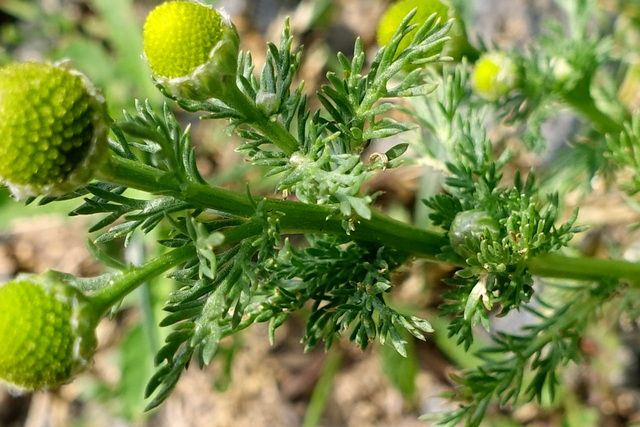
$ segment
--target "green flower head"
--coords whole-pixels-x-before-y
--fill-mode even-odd
[[[82,74],[61,66],[47,63],[26,62],[10,64],[0,69],[0,180],[9,187],[17,198],[47,194],[58,195],[72,190],[88,181],[92,176],[99,162],[104,156],[107,146],[107,118],[104,99]]]
[[[496,51],[483,54],[475,64],[471,77],[472,87],[477,94],[489,101],[495,101],[506,95],[518,86],[519,82],[519,71],[517,66],[513,60],[505,53]]]
[[[239,38],[234,26],[226,15],[216,9],[196,2],[186,1],[171,1],[160,5],[150,12],[144,26],[144,54],[157,82],[174,96],[192,99],[203,99],[220,96],[224,84],[235,84],[235,77],[237,69],[237,58],[239,51]]]
[[[81,292],[52,273],[41,275],[22,275],[0,287],[0,380],[17,389],[28,390],[53,387],[69,381],[73,376],[86,368],[90,361],[96,346],[95,330],[99,317],[94,312],[88,300]]]

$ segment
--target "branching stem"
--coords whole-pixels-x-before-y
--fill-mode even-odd
[[[142,284],[148,280],[188,260],[194,256],[194,250],[192,246],[187,245],[162,255],[140,266],[131,266],[116,276],[108,275],[102,277],[110,282],[106,286],[92,294],[90,297],[97,313],[106,313],[108,309]]]
[[[98,174],[98,178],[107,182],[156,194],[169,195],[203,208],[213,209],[230,215],[249,218],[255,213],[255,204],[264,199],[265,209],[279,215],[281,232],[285,234],[317,233],[336,234],[344,234],[343,217],[332,207],[268,198],[260,198],[256,197],[253,201],[246,195],[223,189],[192,182],[182,184],[167,178],[166,174],[154,168],[132,161],[111,155]],[[354,225],[356,230],[351,232],[352,239],[383,244],[413,255],[433,260],[447,240],[440,234],[416,228],[378,213],[374,212],[370,221],[360,218]]]
[[[624,126],[599,109],[590,93],[588,86],[582,85],[577,85],[575,89],[562,93],[563,100],[592,123],[600,132],[617,135],[624,130]]]
[[[257,198],[253,201],[246,195],[223,189],[196,183],[181,184],[173,180],[167,179],[166,174],[154,168],[132,161],[114,156],[110,156],[108,161],[101,169],[98,175],[99,179],[112,183],[156,194],[170,195],[198,206],[226,213],[230,215],[249,218],[255,213],[255,203],[264,199],[265,209],[279,215],[282,234],[318,233],[335,234],[344,234],[343,217],[330,207],[269,198]],[[406,224],[374,211],[371,220],[359,218],[350,236],[355,240],[379,243],[417,257],[433,260],[448,242],[442,235]],[[538,276],[582,280],[622,279],[635,280],[640,277],[640,264],[621,260],[596,259],[587,257],[569,257],[556,254],[548,254],[533,258],[527,263],[531,273]],[[253,230],[257,225],[252,223],[246,228]]]

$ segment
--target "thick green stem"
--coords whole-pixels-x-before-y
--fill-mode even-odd
[[[160,256],[152,260],[141,266],[133,266],[116,276],[105,276],[109,281],[108,285],[90,295],[91,300],[96,312],[105,313],[108,309],[142,284],[148,280],[193,257],[194,251],[191,246],[184,246]]]
[[[98,178],[116,185],[121,185],[156,194],[170,195],[193,204],[199,207],[211,209],[231,215],[248,218],[255,214],[255,204],[262,202],[265,210],[279,215],[280,227],[283,234],[315,233],[344,234],[343,221],[344,217],[330,207],[276,199],[257,197],[252,200],[246,195],[223,189],[197,183],[187,183],[181,184],[171,179],[169,175],[151,167],[119,157],[111,156],[98,173]],[[378,213],[374,212],[370,220],[360,219],[354,223],[355,230],[350,233],[352,239],[378,243],[421,257],[433,259],[447,241],[444,237],[436,233],[416,228]]]
[[[562,94],[564,101],[590,121],[598,131],[615,135],[619,134],[623,129],[623,125],[599,109],[589,91],[588,85],[577,85],[577,87]]]
[[[94,287],[96,281],[105,281],[104,286],[90,295],[96,311],[100,317],[112,306],[142,284],[154,277],[194,257],[195,251],[191,245],[187,245],[162,255],[141,266],[133,266],[115,275],[106,275],[91,279],[94,283]],[[249,221],[243,224],[223,230],[225,245],[231,245],[249,237],[261,233],[261,224]]]
[[[613,280],[626,279],[631,281],[640,282],[640,263],[634,263],[622,260],[601,259],[584,257],[569,257],[556,254],[547,254],[531,259],[528,264],[529,270],[532,274],[545,277],[562,278],[580,280],[604,280],[609,279]]]
[[[269,198],[256,198],[252,201],[245,195],[222,189],[196,183],[179,184],[173,180],[167,179],[169,175],[151,167],[112,155],[99,173],[99,178],[116,185],[121,185],[156,194],[170,195],[189,202],[199,207],[212,209],[232,215],[249,218],[255,214],[255,203],[264,202],[264,209],[279,215],[280,227],[283,234],[312,233],[345,234],[343,227],[343,217],[335,214],[334,210],[329,207]],[[405,224],[374,211],[371,220],[361,218],[354,225],[356,229],[349,234],[353,239],[381,244],[418,257],[434,260],[441,250],[449,242],[442,235]],[[554,254],[548,254],[531,259],[528,264],[530,273],[538,276],[584,280],[621,279],[637,280],[640,276],[640,264],[619,260],[610,260],[581,257],[570,257]],[[259,224],[251,222],[245,224],[246,230],[242,231],[241,235],[258,233]],[[238,240],[241,236],[232,240]]]

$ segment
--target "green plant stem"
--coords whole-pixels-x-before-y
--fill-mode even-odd
[[[132,266],[116,275],[105,275],[98,278],[92,278],[91,281],[108,281],[105,285],[93,293],[90,297],[96,310],[101,316],[112,306],[142,284],[175,266],[191,259],[196,252],[190,244],[164,254],[141,266]],[[225,246],[239,242],[245,238],[259,234],[262,229],[260,223],[249,221],[243,224],[223,230]]]
[[[323,413],[330,394],[335,376],[341,365],[342,355],[337,349],[333,348],[328,353],[316,385],[313,392],[301,427],[314,427],[319,425]]]
[[[634,263],[622,260],[601,259],[586,257],[570,257],[557,254],[548,254],[532,258],[528,264],[529,270],[532,274],[545,277],[562,278],[580,280],[611,280],[626,279],[632,281],[640,282],[640,263]]]
[[[318,233],[335,234],[345,234],[343,226],[343,216],[330,207],[277,199],[257,197],[252,200],[247,195],[193,182],[179,183],[169,174],[136,162],[111,155],[96,176],[103,181],[156,194],[169,195],[203,208],[213,209],[234,216],[249,218],[255,214],[255,204],[264,201],[264,210],[278,214],[281,232],[285,234]],[[374,212],[370,220],[359,218],[354,225],[355,230],[350,233],[352,239],[382,244],[423,258],[434,259],[440,252],[440,248],[448,242],[440,234],[416,228],[378,213]]]
[[[106,275],[104,280],[109,280],[108,285],[90,295],[91,300],[96,312],[103,314],[107,312],[111,306],[115,304],[146,281],[164,272],[177,265],[190,259],[194,256],[194,249],[189,245],[173,250],[154,259],[141,266],[132,266],[116,276]]]
[[[588,85],[582,84],[578,84],[575,88],[562,94],[564,101],[590,121],[596,129],[604,133],[608,133],[617,135],[624,130],[623,125],[615,120],[611,117],[600,110],[591,95]]]
[[[345,235],[342,222],[344,218],[329,207],[269,198],[256,198],[252,201],[249,196],[231,191],[196,183],[178,183],[166,173],[134,161],[111,156],[98,174],[99,178],[111,183],[157,194],[170,195],[189,202],[199,207],[212,209],[232,215],[249,218],[255,214],[255,204],[263,200],[265,209],[279,215],[280,229],[283,234],[318,233]],[[350,234],[353,239],[381,244],[418,257],[434,260],[448,242],[442,235],[400,222],[374,211],[371,220],[361,218],[354,224],[355,230]],[[590,280],[626,279],[635,281],[640,278],[640,264],[619,260],[596,259],[587,257],[569,257],[556,254],[547,254],[532,259],[527,263],[531,274],[545,277]],[[242,229],[239,236],[228,236],[226,242],[234,241],[259,232],[259,224],[249,221]]]
[[[273,119],[268,117],[244,94],[234,85],[229,85],[225,93],[224,102],[238,111],[242,112],[248,122],[251,126],[260,131],[286,154],[289,156],[299,149],[299,143],[287,129],[278,121],[273,116]]]
[[[158,352],[161,346],[162,341],[159,335],[158,329],[156,328],[157,320],[154,310],[153,304],[154,298],[148,283],[144,282],[139,287],[140,301],[140,305],[142,313],[142,322],[141,322],[143,330],[148,342],[152,353],[154,354]]]

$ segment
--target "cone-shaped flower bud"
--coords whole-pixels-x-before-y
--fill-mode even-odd
[[[64,67],[52,64],[30,62],[10,64],[0,69],[0,180],[9,187],[15,196],[19,198],[44,194],[58,195],[72,190],[88,181],[105,155],[107,147],[107,117],[104,99],[82,74]]]
[[[513,60],[504,52],[489,52],[481,56],[475,64],[471,78],[472,86],[475,92],[482,97],[490,101],[495,101],[506,95],[519,85],[519,71],[517,66]]]
[[[174,97],[200,100],[213,97],[223,99],[226,85],[235,85],[239,47],[239,38],[236,30],[226,14],[206,5],[189,1],[173,1],[161,4],[148,15],[144,27],[144,54],[157,82]]]
[[[74,375],[85,369],[90,362],[96,346],[95,328],[100,318],[99,313],[95,313],[88,299],[77,289],[60,278],[57,274],[52,272],[42,275],[24,274],[9,282],[0,286],[0,364],[0,380],[18,389],[27,390],[53,387],[69,381]]]
[[[481,210],[471,210],[458,213],[455,217],[451,225],[449,232],[450,243],[456,253],[460,255],[465,259],[475,255],[478,248],[470,248],[466,246],[469,242],[473,243],[473,240],[479,241],[492,238],[493,239],[499,238],[500,234],[500,227],[497,221],[486,212]]]

